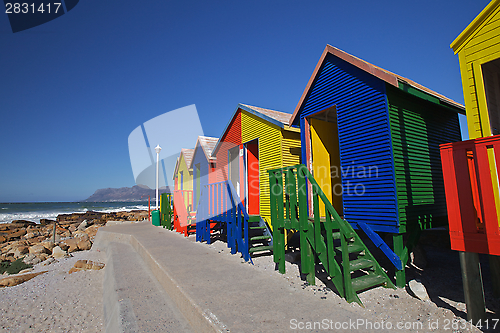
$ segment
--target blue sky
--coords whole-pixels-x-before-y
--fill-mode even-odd
[[[0,202],[33,201],[69,201],[86,199],[98,188],[135,186],[128,152],[127,137],[135,128],[148,120],[166,112],[192,104],[196,105],[205,136],[219,136],[239,102],[292,113],[326,44],[330,44],[376,65],[411,79],[463,104],[463,99],[458,60],[448,46],[490,1],[485,0],[343,1],[254,0],[250,1],[154,1],[82,0],[73,10],[55,20],[34,28],[13,34],[6,14],[0,14],[0,113]]]

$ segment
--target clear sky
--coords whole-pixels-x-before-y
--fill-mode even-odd
[[[448,46],[490,1],[486,0],[355,1],[271,0],[168,1],[82,0],[72,11],[46,24],[13,34],[6,13],[0,13],[0,202],[33,201],[69,201],[86,199],[98,188],[131,186],[135,183],[128,152],[127,137],[135,128],[150,119],[166,112],[192,104],[196,105],[205,135],[219,137],[239,102],[292,113],[327,43],[376,65],[411,79],[463,104],[458,58]]]

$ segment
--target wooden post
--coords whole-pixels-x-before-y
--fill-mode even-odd
[[[467,320],[472,320],[473,324],[477,323],[480,320],[486,320],[484,293],[479,257],[478,253],[459,251],[460,262],[461,266],[464,295],[467,311]]]
[[[54,222],[53,227],[53,233],[52,242],[55,246],[56,231],[56,223],[58,222]]]
[[[500,298],[500,256],[493,255],[489,255],[490,272],[493,289],[493,294],[495,298]]]
[[[405,266],[406,264],[405,255],[404,257],[405,250],[403,240],[403,234],[393,234],[393,245],[395,254],[399,256],[401,260],[402,264],[402,268],[403,269],[399,270],[396,269],[395,273],[396,279],[396,286],[400,288],[404,288],[406,284]]]

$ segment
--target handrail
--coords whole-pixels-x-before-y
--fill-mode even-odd
[[[211,240],[210,237],[210,221],[217,222],[226,223],[226,234],[228,247],[231,248],[231,253],[234,254],[238,251],[242,254],[245,261],[251,260],[249,256],[249,248],[248,225],[249,216],[230,180],[208,184],[203,187],[197,209],[196,228],[196,241],[205,241],[209,244]]]
[[[273,226],[273,246],[274,260],[278,265],[279,273],[285,273],[285,229],[293,229],[300,232],[301,272],[306,275],[306,280],[310,285],[315,285],[315,259],[318,257],[341,296],[349,302],[355,301],[362,304],[355,291],[382,283],[389,287],[394,287],[391,281],[349,223],[340,217],[305,165],[299,164],[290,167],[268,170],[270,185],[271,207],[271,222]],[[368,279],[351,278],[351,270],[359,270],[365,267],[372,267],[374,272]],[[312,204],[312,221],[310,221],[308,209],[308,181],[310,185]],[[320,217],[320,199],[325,207],[325,217]],[[362,256],[359,260],[350,258],[350,253],[357,253]],[[340,240],[340,247],[335,247],[335,240]],[[337,263],[336,255],[339,259]]]

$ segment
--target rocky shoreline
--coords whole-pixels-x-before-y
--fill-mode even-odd
[[[93,243],[98,228],[103,226],[109,221],[141,221],[148,218],[148,211],[140,210],[134,210],[126,212],[119,212],[105,213],[90,211],[84,213],[62,214],[58,215],[56,220],[41,219],[39,224],[31,221],[21,220],[16,220],[9,223],[0,224],[0,261],[3,269],[21,260],[25,265],[29,266],[37,264],[46,260],[56,259],[71,256],[71,252],[89,250]],[[17,272],[5,271],[4,275]],[[55,238],[54,235],[54,225],[55,227]]]

